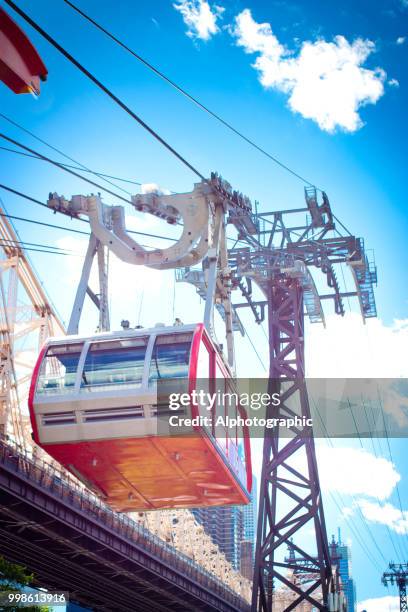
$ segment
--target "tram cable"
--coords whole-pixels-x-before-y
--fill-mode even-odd
[[[398,554],[391,531],[388,525],[385,525],[389,539],[396,555],[396,556],[402,560],[406,557],[407,547],[402,545],[400,541],[397,540],[400,551]],[[352,406],[348,398],[348,405],[361,448],[365,450]],[[369,430],[373,451],[377,459],[378,456],[374,446],[373,438],[368,417],[363,398],[362,397],[362,402]],[[340,263],[340,268],[344,286],[346,293],[349,293],[342,263]],[[396,490],[402,519],[404,520],[404,516],[399,492],[398,483],[396,483]],[[377,495],[375,497],[380,508],[384,508],[384,505]],[[351,235],[347,228],[342,224],[336,216],[336,219],[343,229]],[[349,297],[347,297],[348,307],[350,314],[352,311]],[[389,452],[391,463],[393,463],[392,456],[389,447]],[[388,435],[386,429],[385,429],[387,436],[387,443],[388,441]],[[382,413],[383,419],[384,420],[384,413]],[[384,421],[384,428],[386,426]]]
[[[396,555],[397,559],[400,559],[401,563],[406,557],[406,552],[403,548],[399,540],[397,540],[400,549],[398,553],[392,534],[388,525],[385,525],[388,537]],[[351,399],[347,398],[348,407],[352,417],[353,422],[359,442],[360,446],[362,450],[366,450],[363,444],[361,436],[350,400]],[[382,510],[384,507],[383,503],[377,495],[374,495],[375,499]],[[362,399],[362,403],[368,424],[369,424],[363,398]],[[372,442],[373,442],[372,435],[370,428],[369,429]],[[377,454],[374,450],[374,453],[377,459],[378,458]]]
[[[378,395],[378,400],[380,405],[383,423],[386,439],[388,452],[392,465],[395,465],[392,454],[391,447],[389,439],[388,430],[386,423],[383,403],[377,383]],[[396,482],[396,492],[397,498],[402,520],[405,521],[404,512],[402,508],[402,504],[398,482]],[[408,541],[408,536],[405,530],[405,537]]]
[[[88,172],[97,176],[107,183],[113,186],[127,194],[132,195],[127,190],[108,179],[115,179],[120,181],[124,180],[127,182],[131,182],[127,180],[94,171],[87,166],[76,160],[53,145],[52,145],[12,119],[0,112],[0,117],[2,118],[10,124],[16,127],[36,140],[70,161],[75,163],[78,167],[71,166],[67,164],[61,164],[71,168]],[[23,153],[15,151],[15,153],[19,153],[23,156]],[[9,151],[14,152],[10,148]],[[141,184],[136,182],[135,182],[135,184]],[[24,155],[28,156],[30,155],[26,154]]]
[[[0,132],[0,137],[9,142],[15,145],[32,154],[36,157],[53,165],[71,174],[113,196],[127,203],[132,204],[131,200],[120,195],[88,178],[85,177],[71,169],[65,166],[59,162],[48,157],[42,154],[12,138]]]
[[[105,85],[77,60],[52,37],[11,0],[4,0],[14,10],[56,49],[67,59],[96,85],[130,116],[143,128],[149,133],[182,163],[202,180],[207,181],[204,175],[180,153],[173,147],[151,127],[136,113],[128,106]]]
[[[351,517],[345,517],[344,517],[350,527],[353,525],[353,531],[356,538],[367,557],[372,563],[377,570],[382,571],[378,561],[371,555],[367,544],[364,540],[361,532]],[[323,432],[328,444],[331,448],[335,448],[322,417],[320,411],[316,402],[312,395],[311,399],[322,426]],[[342,513],[342,509],[335,498],[333,492],[329,491],[331,497],[338,509],[340,513]],[[363,517],[360,508],[360,520],[366,527],[370,533],[372,533]],[[343,508],[347,506],[341,494],[337,490],[337,494],[343,507]],[[351,495],[352,500],[355,506],[356,504],[355,496]]]
[[[112,179],[131,184],[142,185],[142,183],[134,180],[124,178],[111,175],[93,170],[89,168],[74,158],[65,153],[60,149],[59,149],[42,138],[41,138],[14,120],[4,114],[0,112],[0,116],[9,123],[13,125],[26,133],[36,140],[58,153],[67,159],[79,165],[82,169],[101,177]]]
[[[41,161],[44,161],[36,155],[27,153],[6,147],[0,145],[0,150],[22,156],[27,157]],[[79,166],[72,165],[61,162],[59,162],[63,167],[72,169],[93,174],[93,175],[101,177],[106,176],[92,170],[83,168]],[[130,195],[132,195],[132,193],[126,190],[121,190]],[[113,183],[110,183],[120,189],[123,189]],[[143,184],[134,182],[134,184],[139,185]]]
[[[55,255],[74,256],[78,256],[83,257],[79,253],[58,251],[59,250],[49,250],[56,248],[48,245],[42,245],[45,247],[40,249],[27,246],[25,245],[31,243],[26,243],[19,241],[15,241],[13,242],[5,240],[0,240],[0,246],[7,248],[7,247],[12,248],[23,249],[27,251],[51,254]]]
[[[13,246],[13,247],[21,245],[26,246],[38,247],[42,248],[53,249],[58,252],[59,251],[64,252],[64,254],[78,254],[71,250],[72,249],[67,249],[51,245],[46,245],[39,243],[33,243],[25,241],[17,240],[0,239],[2,245],[9,246]]]
[[[228,129],[258,151],[295,177],[308,185],[314,187],[321,192],[323,191],[313,183],[296,172],[273,155],[267,151],[225,119],[205,105],[196,97],[191,94],[184,88],[178,84],[118,38],[99,23],[83,11],[69,0],[62,0],[70,7],[100,31],[139,61],[160,78],[192,102],[202,110],[211,116]]]

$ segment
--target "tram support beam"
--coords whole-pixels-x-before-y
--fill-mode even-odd
[[[271,612],[274,605],[274,582],[283,583],[293,594],[297,606],[302,602],[309,602],[319,610],[326,610],[331,578],[331,567],[313,436],[311,426],[302,425],[291,428],[292,438],[278,428],[265,431],[259,503],[259,512],[252,607],[253,612]],[[268,393],[280,393],[281,402],[279,406],[269,406],[267,418],[311,417],[305,380],[303,291],[297,279],[281,278],[271,278],[268,284],[269,341],[270,363]],[[304,558],[310,561],[315,578],[314,588],[303,591],[284,576],[284,569],[290,570],[290,563],[281,560],[289,544]],[[292,537],[313,524],[317,556],[313,557],[292,542]],[[290,491],[284,486],[289,474],[293,485]],[[287,610],[294,609],[290,605]]]
[[[74,335],[78,334],[80,320],[86,295],[88,294],[99,310],[99,327],[100,331],[109,331],[110,327],[109,319],[108,296],[108,256],[105,247],[101,244],[93,233],[91,233],[80,278],[67,330],[67,335]],[[89,290],[89,282],[92,266],[96,254],[97,255],[99,286],[99,294],[97,302],[91,297],[96,295]]]

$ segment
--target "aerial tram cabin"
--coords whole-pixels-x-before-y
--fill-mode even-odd
[[[168,380],[179,382],[179,391],[190,393],[206,380],[207,390],[214,390],[215,380],[218,389],[234,392],[234,383],[228,366],[210,338],[203,324],[107,332],[88,337],[72,336],[48,339],[40,354],[33,375],[30,391],[29,404],[34,440],[49,454],[119,511],[151,510],[165,508],[200,507],[248,503],[252,476],[249,433],[240,427],[233,429],[193,424],[178,435],[163,429],[160,423],[167,422],[170,414],[186,417],[209,416],[207,408],[195,403],[174,412],[158,401],[158,388]],[[245,410],[238,404],[216,406],[212,410],[213,423],[219,414],[246,417]]]
[[[8,14],[4,9],[0,7],[0,80],[10,89],[16,94],[27,93],[32,93],[36,95],[40,94],[40,81],[45,81],[47,77],[48,71],[30,40],[13,19]]]

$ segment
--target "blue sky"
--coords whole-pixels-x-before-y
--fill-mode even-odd
[[[406,375],[403,366],[408,315],[406,182],[408,5],[404,0],[342,2],[341,7],[318,1],[314,3],[252,0],[221,0],[215,4],[179,2],[177,10],[169,0],[135,3],[128,0],[107,1],[79,0],[77,4],[203,102],[296,171],[327,191],[334,211],[354,234],[364,236],[367,248],[374,249],[379,272],[379,285],[376,295],[380,320],[360,329],[354,310],[340,323],[329,320],[327,332],[310,331],[310,372],[316,376],[332,375],[321,357],[324,348],[344,367],[345,375]],[[207,176],[212,169],[221,172],[234,186],[260,202],[261,211],[302,206],[304,185],[225,129],[82,20],[61,0],[53,2],[20,0],[19,5]],[[190,191],[196,178],[32,30],[24,25],[49,69],[49,77],[39,99],[12,95],[3,85],[0,90],[0,111],[93,169],[178,191]],[[123,316],[135,323],[141,306],[143,322],[170,321],[174,312],[185,318],[200,318],[202,312],[192,290],[178,285],[174,301],[172,273],[152,274],[142,270],[126,270],[117,263],[112,284],[112,308],[116,324]],[[93,191],[87,184],[47,165],[0,151],[2,182],[44,201],[51,190],[68,195]],[[68,318],[81,259],[33,253],[31,258],[64,319]],[[377,573],[353,539],[353,559],[360,600],[386,595]],[[23,240],[84,250],[84,242],[70,234],[15,222]],[[73,227],[81,226],[2,191],[0,195],[10,213]],[[404,508],[408,509],[408,492],[404,476],[407,466],[402,443],[394,443],[393,454]],[[251,362],[237,357],[241,375],[256,375],[260,366],[247,340],[237,340],[238,354],[251,355]],[[0,118],[3,132],[52,157],[57,155]],[[387,559],[395,557],[383,525],[371,519],[370,528],[383,544]],[[265,364],[267,353],[264,338],[248,317],[245,322]],[[133,227],[165,234],[169,228],[142,218]],[[328,529],[334,532],[341,521],[327,496]],[[335,97],[315,78],[323,66]],[[344,540],[351,536],[345,522],[342,526]],[[87,325],[94,325],[90,309],[86,314]],[[386,500],[396,504],[394,491]],[[125,283],[131,274],[134,284]]]

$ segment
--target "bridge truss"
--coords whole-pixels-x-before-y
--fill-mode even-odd
[[[0,434],[12,436],[20,445],[31,446],[31,430],[28,414],[23,407],[27,405],[27,397],[33,366],[40,347],[48,336],[66,333],[60,319],[36,276],[24,250],[20,245],[19,239],[4,210],[0,207]]]

